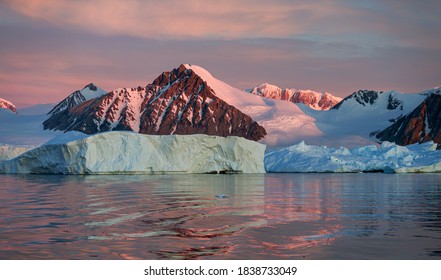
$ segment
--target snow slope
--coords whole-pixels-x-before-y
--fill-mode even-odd
[[[233,87],[213,77],[208,71],[201,67],[185,63],[185,67],[192,70],[204,80],[209,87],[213,89],[215,95],[249,116],[265,128],[267,135],[264,139],[259,141],[265,144],[270,148],[288,145],[304,140],[320,138],[323,134],[316,126],[314,118],[304,113],[297,105],[287,101],[270,99],[248,93]]]
[[[15,145],[33,145],[35,146],[40,145],[54,137],[61,134],[61,132],[43,130],[43,121],[47,118],[47,114],[37,115],[27,115],[15,114],[9,111],[4,110],[0,110],[0,131],[0,143]]]
[[[420,145],[416,144],[405,147],[388,142],[384,142],[380,147],[373,145],[356,148],[351,150],[343,147],[337,148],[329,148],[325,146],[312,146],[302,143],[273,151],[266,154],[265,159],[265,167],[267,172],[370,172],[374,171],[379,172],[394,173],[417,172],[441,172],[441,151],[436,149],[437,145],[432,142],[428,142]]]
[[[18,113],[22,115],[41,115],[46,114],[53,109],[56,104],[50,103],[46,104],[38,104],[26,107],[17,108]]]
[[[244,173],[265,173],[263,165],[265,146],[256,142],[237,137],[222,137],[202,135],[168,135],[162,136],[141,134],[129,132],[106,132],[83,138],[79,135],[73,135],[71,142],[68,138],[54,140],[47,144],[36,148],[8,161],[0,162],[0,173],[34,173],[57,174],[95,174],[128,173],[182,172],[189,173],[235,172]]]
[[[316,111],[306,107],[301,107],[305,113],[316,119],[316,125],[324,135],[323,141],[320,145],[353,147],[367,145],[375,143],[375,139],[369,137],[372,132],[387,127],[401,116],[406,114],[414,109],[427,98],[427,92],[423,93],[405,94],[394,91],[380,92],[363,90],[352,94],[343,100],[329,111]],[[317,142],[308,142],[317,145]]]

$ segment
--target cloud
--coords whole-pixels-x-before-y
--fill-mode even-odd
[[[333,1],[259,0],[222,0],[188,1],[174,0],[151,1],[129,0],[124,1],[114,0],[79,1],[59,0],[6,0],[9,6],[15,11],[28,18],[49,23],[60,28],[69,28],[93,33],[104,36],[129,36],[164,40],[171,39],[194,39],[198,40],[215,39],[271,38],[308,38],[324,42],[355,42],[359,45],[373,45],[384,44],[431,47],[441,45],[441,36],[434,36],[441,27],[441,6],[440,2],[427,0],[417,1],[410,0],[394,1],[357,1],[337,0]]]
[[[358,89],[376,89],[381,90],[396,89],[405,92],[417,92],[440,84],[439,76],[441,61],[441,50],[389,47],[361,48],[355,44],[345,43],[326,43],[303,39],[279,39],[269,38],[222,40],[218,39],[206,40],[184,40],[166,41],[140,38],[107,36],[103,37],[88,33],[76,32],[68,32],[64,30],[27,27],[0,27],[0,32],[4,41],[0,53],[0,97],[10,100],[20,106],[36,103],[57,102],[75,90],[81,88],[91,81],[105,89],[110,90],[120,87],[133,87],[150,83],[162,72],[170,70],[182,63],[190,63],[202,66],[218,78],[240,89],[245,89],[264,82],[272,83],[281,87],[307,88],[319,91],[328,91],[343,97]]]
[[[6,0],[0,1],[0,35],[2,43],[0,50],[0,96],[18,103],[55,102],[92,81],[109,90],[119,87],[143,85],[151,81],[164,70],[169,70],[184,62],[202,66],[224,81],[242,89],[264,82],[270,82],[282,87],[308,88],[320,91],[327,91],[344,96],[360,88],[395,89],[410,92],[421,90],[440,84],[439,75],[441,68],[441,36],[436,36],[441,28],[441,1],[368,1],[338,0],[334,1],[254,0],[197,1],[193,0],[128,1]]]
[[[65,25],[95,32],[104,35],[127,35],[150,38],[182,38],[217,37],[226,38],[270,36],[279,36],[294,35],[303,30],[302,26],[307,19],[301,16],[302,11],[310,9],[304,5],[293,5],[288,2],[282,1],[277,4],[261,1],[185,1],[175,0],[153,1],[138,1],[134,0],[120,1],[108,1],[104,0],[92,1],[44,0],[15,0],[9,2],[10,6],[19,13],[32,18],[46,21],[59,25]],[[311,17],[318,17],[320,12],[309,12]],[[295,25],[293,19],[296,15],[299,19]]]

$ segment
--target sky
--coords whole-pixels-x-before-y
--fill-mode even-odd
[[[9,100],[20,108],[40,103],[55,103],[91,82],[108,91],[121,87],[133,87],[150,83],[164,71],[169,71],[183,63],[195,64],[204,67],[216,77],[240,89],[246,89],[265,82],[284,88],[311,89],[344,97],[359,89],[396,90],[407,93],[417,92],[441,85],[441,0],[375,0],[371,1],[337,0],[298,1],[294,0],[202,0],[121,1],[101,0],[92,1],[84,0],[0,0],[0,97]]]

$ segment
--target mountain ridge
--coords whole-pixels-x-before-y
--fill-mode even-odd
[[[66,131],[75,130],[90,134],[113,130],[126,130],[148,134],[190,134],[199,133],[223,136],[234,135],[261,142],[272,148],[292,145],[304,140],[309,144],[352,147],[373,144],[379,141],[369,136],[372,131],[378,131],[387,127],[413,110],[430,95],[431,90],[413,94],[404,94],[394,91],[359,90],[343,99],[329,110],[318,110],[287,100],[280,100],[282,89],[267,84],[276,95],[269,99],[260,94],[254,94],[235,88],[216,78],[204,68],[190,64],[182,64],[173,70],[164,72],[147,85],[130,88],[118,88],[98,98],[87,100],[80,104],[57,113],[44,122],[45,129]]]
[[[338,103],[343,99],[333,95],[327,92],[320,93],[312,90],[292,89],[283,89],[277,86],[266,83],[264,83],[247,90],[246,92],[268,98],[289,101],[293,103],[302,103],[313,109],[318,110],[328,110]]]
[[[101,96],[107,93],[106,91],[98,87],[92,83],[88,83],[83,89],[75,91],[69,95],[64,99],[54,106],[54,108],[48,112],[48,115],[55,114],[60,112],[74,107],[84,102]]]
[[[228,104],[213,94],[212,89],[198,76],[183,64],[171,71],[165,71],[150,84],[133,88],[120,88],[95,99],[91,99],[71,108],[58,112],[44,122],[44,128],[67,131],[76,130],[88,134],[114,130],[128,130],[145,134],[163,135],[172,134],[203,134],[223,136],[240,136],[252,140],[259,140],[266,135],[265,129],[235,107]]]

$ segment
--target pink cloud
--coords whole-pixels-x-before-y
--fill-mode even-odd
[[[194,39],[283,38],[301,36],[315,36],[323,41],[358,41],[362,43],[373,45],[386,43],[413,46],[435,46],[441,44],[440,36],[433,36],[433,32],[439,29],[440,20],[435,11],[441,8],[439,4],[434,3],[414,5],[412,1],[399,2],[401,6],[374,1],[363,5],[356,2],[317,0],[319,1],[247,0],[238,1],[232,0],[215,1],[211,0],[202,1],[194,0],[185,1],[177,0],[147,1],[127,0],[126,1],[110,0],[82,1],[56,0],[7,0],[10,6],[19,13],[33,19],[48,22],[59,27],[66,27],[103,35],[125,35],[143,38],[170,39]],[[414,13],[414,9],[424,12],[424,20],[421,13]]]
[[[439,85],[440,54],[441,36],[434,36],[440,28],[440,17],[434,16],[440,9],[430,3],[425,6],[404,0],[392,5],[379,2],[336,1],[252,0],[198,1],[194,0],[128,1],[8,0],[0,2],[2,45],[0,49],[0,97],[8,99],[20,106],[34,103],[55,102],[91,81],[108,90],[118,87],[145,85],[162,72],[184,63],[198,64],[206,68],[219,78],[239,88],[247,88],[262,82],[270,82],[282,87],[309,88],[320,91],[330,91],[342,97],[360,88],[395,89],[410,92]]]
[[[233,39],[231,38],[279,37],[292,36],[305,33],[318,21],[337,15],[341,16],[350,11],[338,5],[331,4],[327,1],[319,1],[312,3],[301,1],[254,1],[250,0],[238,1],[229,0],[219,1],[185,1],[175,0],[153,1],[110,1],[106,0],[90,1],[44,0],[16,0],[8,2],[17,12],[35,19],[47,21],[57,25],[65,25],[97,33],[103,35],[113,35],[118,34],[152,38],[189,38],[211,37]]]

